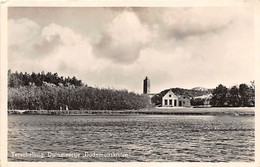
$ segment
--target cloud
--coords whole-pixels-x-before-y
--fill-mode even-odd
[[[220,32],[224,29],[229,26],[230,23],[232,23],[232,18],[227,15],[222,15],[218,13],[222,11],[221,7],[219,10],[213,9],[215,10],[207,9],[201,10],[201,8],[180,8],[182,9],[171,10],[169,9],[164,12],[163,16],[163,20],[168,31],[166,35],[171,36],[172,36],[178,39],[182,39],[191,36],[202,35],[210,33],[215,33]]]
[[[8,21],[9,36],[9,46],[12,45],[22,45],[35,43],[35,40],[36,42],[38,38],[35,38],[40,35],[41,28],[37,23],[31,20],[24,18],[22,18],[18,20],[12,20],[12,19]]]
[[[109,60],[103,59],[99,59],[92,54],[92,47],[88,38],[82,36],[71,29],[54,23],[46,26],[45,27],[41,27],[33,21],[28,19],[9,20],[9,24],[10,31],[9,36],[10,39],[9,44],[9,49],[8,54],[9,68],[13,70],[30,72],[31,71],[37,72],[46,71],[57,72],[61,75],[68,76],[77,76],[78,78],[82,78],[86,80],[88,84],[93,85],[96,83],[92,80],[88,81],[84,75],[84,74],[89,73],[85,76],[91,75],[95,76],[95,73],[99,73],[100,70],[108,68],[110,64]],[[15,40],[13,32],[14,34],[22,38],[22,40]],[[16,30],[17,25],[19,25],[19,30]],[[29,33],[28,28],[30,29],[32,33]]]
[[[54,40],[57,36],[60,39],[63,44],[68,45],[72,45],[82,40],[80,35],[78,34],[77,34],[69,28],[58,25],[54,23],[53,23],[48,26],[43,28],[41,33],[41,37],[46,41],[50,42]]]
[[[61,43],[61,38],[58,36],[56,36],[50,40],[43,39],[38,43],[33,44],[33,49],[35,53],[36,51],[35,55],[41,56],[42,55],[46,55],[52,51],[54,50],[55,46],[62,44]],[[35,58],[36,56],[32,56],[33,59],[33,57]]]
[[[43,62],[45,59],[50,60],[56,57],[55,53],[57,53],[61,47],[67,47],[75,45],[82,41],[81,37],[68,28],[55,24],[51,24],[45,27],[41,27],[35,22],[26,18],[14,20],[10,19],[8,23],[9,29],[9,36],[8,51],[9,66],[15,69],[31,69],[29,68],[37,69],[37,64],[40,69],[43,65],[38,64],[38,62],[41,61]],[[50,63],[45,62],[49,65]]]
[[[78,22],[90,25],[87,29],[88,33],[84,33],[78,29],[72,28],[70,23],[63,25],[51,22],[45,25],[39,25],[34,21],[27,18],[9,19],[9,68],[13,70],[35,72],[47,71],[56,72],[64,76],[75,76],[91,86],[106,87],[133,90],[137,92],[142,92],[142,80],[147,75],[151,80],[152,92],[157,92],[170,87],[178,87],[189,88],[197,86],[214,87],[221,83],[227,86],[249,81],[254,78],[253,70],[254,56],[254,17],[250,14],[249,9],[237,8],[140,8],[113,10],[108,8],[103,16],[101,7],[98,11],[99,15],[95,14],[100,19],[83,19],[79,18]],[[108,18],[105,16],[112,11]]]
[[[220,8],[135,8],[133,9],[138,17],[142,22],[150,27],[151,31],[158,32],[159,36],[163,37],[167,39],[182,40],[189,37],[208,35],[215,34],[220,34],[228,28],[237,21],[244,19],[248,17],[248,12],[245,10],[241,10],[241,8],[224,8],[218,7]]]
[[[144,46],[138,43],[126,44],[118,42],[120,41],[115,41],[111,36],[107,34],[103,34],[103,35],[99,43],[93,45],[94,47],[94,51],[95,55],[99,57],[104,58],[111,60],[115,62],[128,64],[134,62],[139,56],[140,49]]]
[[[138,59],[140,50],[142,48],[151,40],[151,35],[147,27],[143,26],[138,18],[134,12],[128,11],[124,11],[117,15],[107,27],[106,31],[102,33],[102,37],[100,39],[98,43],[93,44],[93,48],[94,52],[97,57],[106,58],[119,63],[124,63],[128,64],[133,62]]]
[[[29,58],[34,59],[42,58],[49,55],[51,52],[55,52],[55,50],[58,46],[65,45],[72,45],[76,43],[81,40],[79,35],[75,34],[73,31],[68,28],[55,24],[54,23],[42,28],[42,27],[35,22],[26,18],[15,20],[9,20],[8,26],[11,31],[9,31],[9,40],[10,56],[11,59],[16,59],[15,52],[21,54],[25,57]]]
[[[61,43],[61,39],[59,36],[55,36],[55,37],[51,39],[46,39],[47,35],[42,35],[42,28],[35,22],[31,20],[24,18],[21,19],[15,20],[9,20],[8,23],[8,28],[12,31],[9,31],[9,43],[10,53],[11,51],[9,59],[10,58],[16,59],[15,55],[14,57],[15,52],[32,59],[40,58],[47,55],[54,50],[55,47]]]

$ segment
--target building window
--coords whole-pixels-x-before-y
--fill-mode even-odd
[[[169,94],[169,97],[171,97],[171,94]]]
[[[170,98],[169,103],[169,105],[172,105],[172,100]]]
[[[174,100],[174,106],[177,106],[177,100]]]
[[[182,101],[179,101],[179,106],[182,106]]]
[[[165,100],[165,105],[169,105],[166,103],[168,102],[166,98]]]

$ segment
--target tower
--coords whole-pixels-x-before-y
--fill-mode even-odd
[[[149,81],[148,77],[146,77],[143,82],[143,94],[149,94],[150,92],[150,79]]]

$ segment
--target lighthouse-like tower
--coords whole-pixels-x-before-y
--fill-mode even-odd
[[[150,79],[149,81],[148,77],[146,77],[143,82],[143,94],[149,94],[150,92]]]

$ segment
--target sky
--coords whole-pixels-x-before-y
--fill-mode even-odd
[[[151,92],[157,93],[165,89],[177,87],[186,88],[200,87],[213,88],[220,84],[230,87],[242,83],[250,83],[254,78],[254,16],[252,8],[238,7],[221,7],[188,8],[174,7],[168,8],[144,7],[108,8],[94,7],[20,7],[9,7],[8,12],[8,66],[12,71],[25,72],[56,72],[61,76],[75,76],[90,86],[104,88],[125,89],[138,93],[142,93],[143,80],[147,75],[151,83]]]

